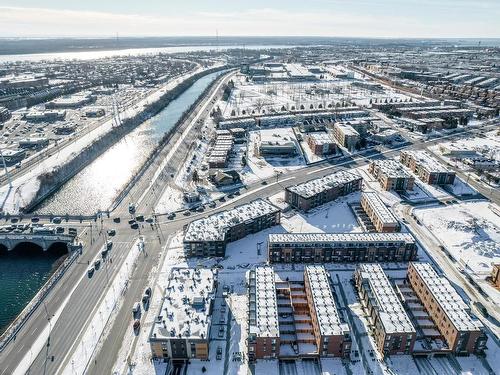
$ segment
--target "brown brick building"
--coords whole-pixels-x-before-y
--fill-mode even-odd
[[[481,322],[470,315],[470,309],[447,279],[438,275],[432,266],[428,263],[416,263],[412,262],[409,266],[408,271],[408,280],[412,288],[421,302],[451,351],[456,354],[466,355],[474,353],[482,352],[485,348],[487,337],[485,333]]]
[[[414,182],[414,177],[399,163],[393,160],[390,159],[386,160],[378,160],[372,161],[369,165],[369,172],[377,179],[384,190],[397,190],[395,191],[413,190]]]
[[[360,190],[362,185],[362,177],[355,172],[339,171],[321,178],[310,180],[304,183],[285,188],[285,201],[293,207],[306,211],[331,201],[341,196],[349,195],[352,192]]]
[[[310,263],[333,262],[405,262],[417,259],[417,248],[415,240],[411,234],[407,233],[284,233],[282,234],[269,234],[268,241],[268,262],[273,263]]]
[[[419,177],[423,181],[432,185],[440,185],[453,184],[455,179],[455,172],[451,171],[446,168],[430,154],[424,151],[401,151],[400,158],[401,163],[407,167]]]
[[[374,339],[378,349],[382,356],[401,354],[412,354],[416,338],[416,331],[410,319],[397,296],[393,287],[379,264],[359,264],[354,275],[356,285],[362,305],[374,330]]]
[[[351,346],[351,339],[348,326],[344,322],[337,309],[327,273],[323,266],[306,266],[302,280],[280,280],[271,267],[258,267],[248,273],[249,303],[248,353],[250,361],[258,359],[271,358],[289,359],[305,357],[345,357],[349,355]]]

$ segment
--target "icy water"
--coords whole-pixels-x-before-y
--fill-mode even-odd
[[[18,315],[46,281],[67,252],[66,246],[55,246],[45,252],[40,248],[35,245],[27,244],[21,244],[12,251],[8,251],[4,248],[0,246],[0,332],[3,332],[11,321]]]
[[[0,64],[4,63],[20,61],[40,61],[63,60],[88,60],[118,56],[134,56],[163,53],[182,53],[202,51],[223,50],[240,48],[257,50],[270,49],[293,48],[293,45],[228,45],[219,47],[211,46],[175,46],[159,48],[143,48],[112,50],[91,51],[50,53],[28,54],[0,55]]]
[[[139,126],[96,159],[65,184],[53,195],[44,202],[36,209],[36,213],[79,214],[92,214],[98,211],[107,209],[138,168],[146,161],[147,157],[157,144],[164,134],[174,126],[182,114],[222,72],[215,72],[201,78],[157,115]]]

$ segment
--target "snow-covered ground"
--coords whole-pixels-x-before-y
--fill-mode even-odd
[[[247,157],[247,166],[241,172],[241,178],[246,184],[271,177],[276,175],[276,173],[281,173],[302,168],[306,165],[296,138],[292,128],[280,128],[266,129],[255,131],[250,131],[249,136]],[[260,156],[258,151],[260,143],[265,141],[291,141],[295,143],[297,149],[298,155],[293,157],[265,156]]]
[[[40,185],[37,177],[56,168],[58,166],[71,159],[83,149],[111,130],[113,126],[113,120],[111,119],[89,132],[75,140],[67,146],[60,148],[49,157],[34,166],[26,173],[12,181],[12,188],[7,184],[0,188],[0,198],[1,210],[12,213],[17,213],[20,208],[28,204],[34,197]],[[145,104],[158,100],[165,92],[178,84],[179,80],[184,80],[201,70],[200,68],[168,83],[141,100],[133,106],[127,108],[120,113],[120,118],[123,120],[134,116],[141,111]]]
[[[487,201],[472,201],[453,205],[424,208],[417,208],[413,211],[417,217],[439,240],[462,265],[477,275],[486,276],[491,270],[492,264],[500,262],[500,217],[494,211],[499,212],[498,206]]]
[[[228,101],[219,104],[225,118],[236,116],[249,115],[261,112],[270,113],[290,110],[292,107],[310,109],[311,105],[316,109],[330,107],[347,100],[361,106],[368,106],[371,102],[377,100],[381,102],[387,99],[409,100],[408,96],[397,92],[393,89],[382,85],[380,90],[371,90],[356,86],[356,82],[370,80],[362,78],[360,74],[355,74],[356,80],[335,77],[337,73],[342,73],[348,69],[342,66],[327,67],[321,80],[306,82],[287,82],[289,81],[255,83],[247,80],[247,76],[239,74],[234,80],[235,86]],[[300,70],[307,70],[306,66],[294,64]]]

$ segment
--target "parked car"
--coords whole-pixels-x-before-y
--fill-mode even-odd
[[[114,229],[109,229],[107,232],[108,236],[115,236],[116,234],[116,230]]]
[[[92,277],[92,276],[94,272],[94,267],[90,267],[88,270],[88,276],[89,278]]]
[[[60,224],[62,221],[61,217],[55,217],[52,219],[52,223],[56,224]]]
[[[138,313],[141,311],[141,307],[139,302],[136,302],[133,307],[132,310],[133,314],[137,314]]]

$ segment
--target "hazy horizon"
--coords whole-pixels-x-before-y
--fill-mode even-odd
[[[61,0],[45,0],[43,7],[36,0],[0,0],[0,35],[11,38],[22,37],[34,38],[61,37],[92,38],[110,37],[115,35],[140,37],[169,36],[214,36],[217,32],[221,36],[269,36],[379,38],[409,38],[416,39],[439,38],[500,38],[500,2],[493,0],[419,0],[398,1],[394,0],[351,1],[343,0],[312,0],[307,2],[289,1],[285,5],[276,0],[254,0],[250,6],[227,0],[219,0],[208,2],[197,0],[171,4],[157,0],[150,1],[145,4],[129,0],[119,1],[105,1],[89,0],[85,2],[65,2]]]

